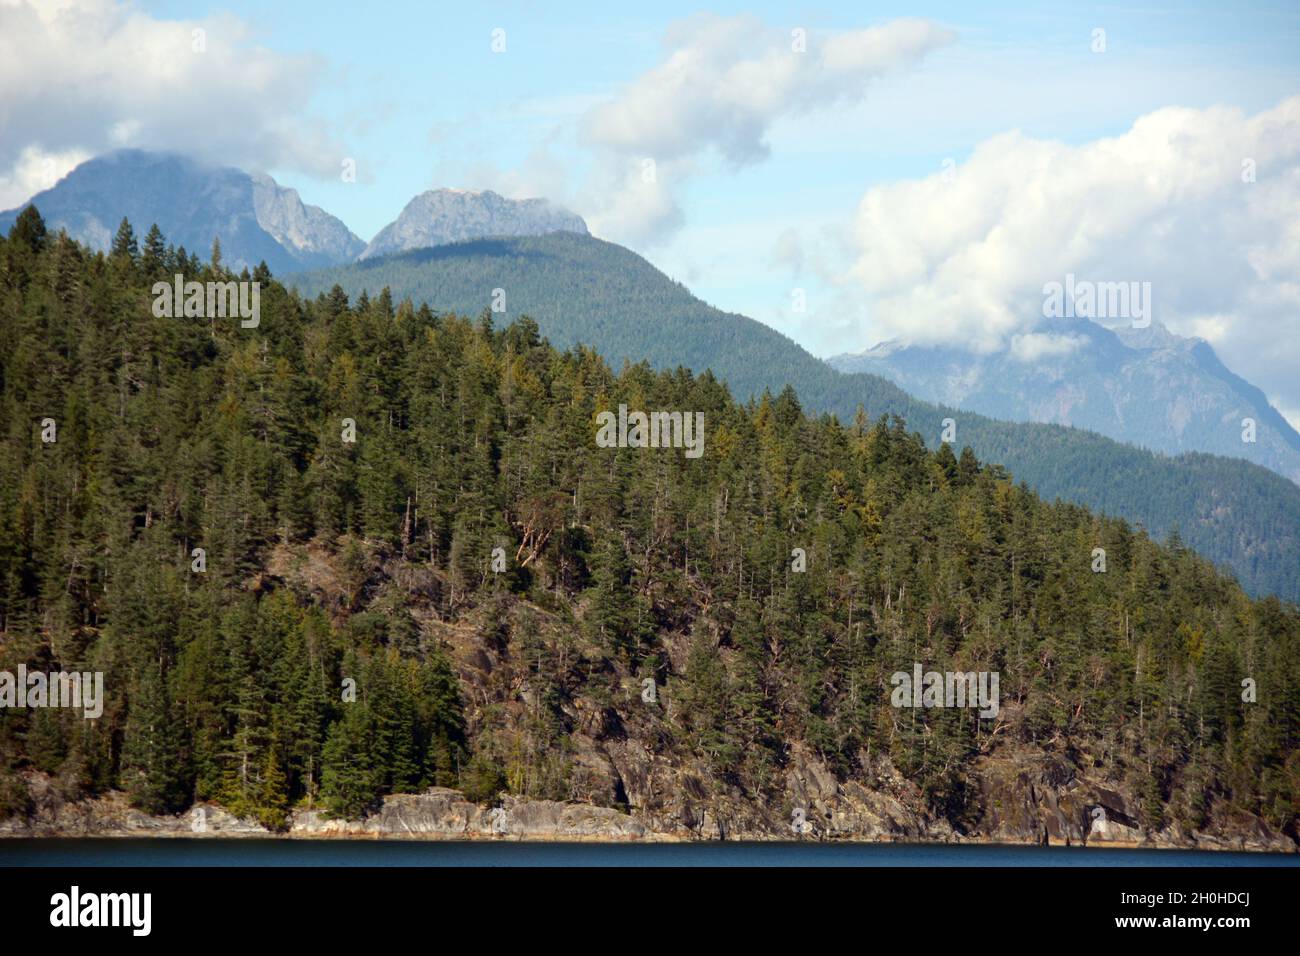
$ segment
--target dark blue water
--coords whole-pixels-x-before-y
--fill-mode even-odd
[[[1206,851],[965,845],[764,843],[608,844],[368,840],[204,839],[175,838],[167,839],[83,839],[0,840],[0,866],[627,866],[858,866],[881,867],[946,866],[1047,867],[1209,866],[1214,867],[1300,866],[1300,855],[1210,852]]]

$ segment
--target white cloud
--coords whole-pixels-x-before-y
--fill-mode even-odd
[[[712,146],[737,167],[767,157],[764,137],[771,123],[780,116],[861,99],[871,79],[909,65],[952,38],[950,33],[925,20],[903,19],[870,29],[804,37],[804,52],[797,52],[791,32],[769,28],[752,16],[722,17],[703,15],[676,23],[666,37],[667,56],[663,63],[632,82],[611,101],[593,107],[585,117],[586,132],[593,142],[626,153],[664,159],[697,154]]]
[[[0,174],[0,209],[8,209],[16,207],[37,193],[54,185],[61,178],[78,165],[91,157],[89,153],[76,149],[58,153],[50,153],[29,145],[20,152],[16,160],[6,173]]]
[[[984,351],[1006,345],[1014,335],[1042,325],[1043,286],[1073,273],[1079,280],[1151,282],[1153,318],[1177,332],[1207,337],[1229,366],[1291,408],[1300,400],[1300,201],[1300,95],[1251,117],[1235,109],[1165,108],[1140,117],[1123,135],[1075,145],[1036,139],[1011,131],[981,142],[948,182],[943,175],[873,187],[862,198],[855,221],[858,258],[853,274],[867,294],[871,329],[859,331],[859,348],[893,336]],[[1256,182],[1243,182],[1244,161],[1253,159]]]
[[[677,227],[683,219],[677,200],[684,182],[704,155],[717,154],[733,169],[763,160],[768,154],[767,134],[776,121],[836,104],[860,102],[874,78],[908,67],[953,38],[949,32],[927,21],[907,18],[864,30],[807,34],[800,53],[790,30],[770,28],[752,16],[723,17],[702,15],[676,23],[666,34],[664,61],[630,83],[609,100],[589,108],[581,123],[583,138],[601,154],[595,164],[594,181],[600,207],[588,214],[596,231],[630,241],[652,241]],[[658,180],[646,184],[639,165],[650,159],[658,166]]]
[[[595,234],[625,241],[651,243],[666,237],[680,228],[685,220],[677,200],[677,191],[694,170],[695,164],[688,158],[670,159],[647,166],[645,162],[614,156],[603,156],[596,160],[589,172],[581,192],[585,199],[580,200],[590,227]]]
[[[307,109],[321,66],[314,58],[279,55],[255,44],[248,26],[234,16],[220,15],[186,21],[157,19],[119,0],[69,0],[33,3],[22,0],[0,0],[0,176],[10,192],[30,178],[29,165],[48,157],[87,156],[122,146],[171,149],[252,168],[287,166],[321,174],[337,174],[341,153]],[[202,50],[196,49],[196,30],[202,30]]]
[[[1055,358],[1069,354],[1086,343],[1084,336],[1072,335],[1057,335],[1045,333],[1032,332],[1012,336],[1010,342],[1010,354],[1018,361],[1031,363],[1045,357]]]

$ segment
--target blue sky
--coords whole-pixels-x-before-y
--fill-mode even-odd
[[[628,90],[653,88],[658,67],[711,30],[691,4],[454,3],[178,2],[123,4],[115,0],[57,0],[129,20],[120,31],[164,34],[167,23],[205,25],[213,52],[230,39],[236,55],[220,61],[224,76],[155,74],[155,85],[192,84],[257,102],[247,129],[179,136],[138,116],[111,126],[114,144],[204,148],[220,161],[263,168],[369,240],[419,191],[436,187],[493,188],[513,196],[545,195],[584,214],[598,235],[630,246],[712,304],[765,321],[820,355],[859,350],[901,331],[888,302],[899,297],[873,263],[904,257],[925,277],[939,272],[954,246],[979,244],[966,235],[918,243],[901,225],[864,215],[859,206],[874,189],[897,219],[914,213],[942,224],[948,214],[942,200],[910,205],[899,184],[932,182],[948,160],[960,177],[981,143],[1017,130],[1030,146],[998,153],[1011,165],[1046,142],[1078,149],[1060,157],[1062,171],[1089,169],[1089,145],[1125,135],[1141,117],[1169,107],[1239,109],[1241,121],[1188,120],[1207,142],[1246,129],[1250,119],[1300,93],[1300,5],[1293,3],[1112,5],[1038,3],[711,4],[712,24],[752,23],[755,38],[782,44],[795,26],[807,30],[814,51],[829,38],[916,17],[947,37],[864,83],[802,87],[759,118],[765,155],[723,156],[720,139],[660,165],[662,207],[621,210],[610,159],[629,163],[634,153],[592,140],[591,111],[623,109]],[[1300,391],[1284,387],[1286,369],[1266,360],[1267,338],[1242,302],[1258,304],[1274,263],[1222,308],[1199,312],[1185,303],[1197,286],[1170,290],[1165,318],[1181,332],[1205,335],[1294,418],[1300,410]],[[1085,223],[1111,192],[1143,188],[1137,167],[1132,184],[1079,174],[1090,185],[1065,191],[1053,201],[1085,204],[1060,213]],[[1076,261],[1052,260],[1018,286],[971,291],[973,299],[1033,312],[1029,290]],[[98,142],[77,143],[73,132],[9,128],[5,134],[66,158],[98,152]],[[1165,232],[1186,233],[1186,222],[1238,214],[1222,200],[1208,210],[1191,202]],[[1289,242],[1283,224],[1246,225],[1262,250]],[[1265,175],[1300,166],[1289,146],[1260,162]],[[1082,256],[1077,268],[1116,271],[1133,257]],[[997,318],[972,308],[978,328],[954,325],[951,334],[972,341]],[[1133,246],[1132,226],[1109,223],[1104,230],[1113,249]],[[1267,184],[1262,174],[1260,195],[1291,201],[1293,179]],[[661,100],[663,116],[701,108],[686,96]],[[357,160],[358,180],[347,184],[335,173],[343,156]],[[1152,164],[1165,179],[1177,172],[1177,148],[1168,156]],[[1268,308],[1283,315],[1292,300],[1275,289]],[[492,52],[492,30],[505,30],[505,53]],[[1091,49],[1096,28],[1105,30],[1105,53]],[[796,287],[808,303],[801,313],[790,305]],[[991,233],[1017,224],[991,221],[980,227]],[[1037,241],[1032,230],[1021,231],[1020,250]],[[0,17],[6,17],[16,0],[0,0]],[[1051,189],[1052,175],[1025,190]],[[1160,262],[1142,266],[1162,278]]]

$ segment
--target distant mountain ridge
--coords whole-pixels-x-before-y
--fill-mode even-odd
[[[543,199],[510,200],[490,190],[476,191],[453,189],[438,189],[424,192],[412,199],[393,222],[382,229],[358,257],[363,260],[389,254],[442,245],[453,242],[490,237],[511,237],[540,235],[562,231],[587,235],[588,230],[582,218]]]
[[[13,209],[0,213],[0,228],[7,231],[25,206],[35,204],[51,231],[63,230],[96,250],[107,251],[122,217],[127,219],[142,233],[155,222],[170,242],[204,256],[219,237],[225,262],[237,269],[265,262],[276,275],[472,239],[540,235],[563,231],[588,235],[583,218],[542,198],[508,199],[491,190],[437,189],[418,194],[367,245],[332,214],[302,202],[296,190],[279,186],[270,176],[207,164],[178,154],[125,148],[84,162],[53,186]]]
[[[655,368],[711,369],[740,400],[791,385],[804,407],[852,421],[860,404],[870,418],[897,414],[935,446],[945,417],[957,420],[956,446],[970,445],[981,460],[1000,463],[1048,499],[1059,497],[1142,525],[1159,538],[1177,529],[1185,543],[1232,569],[1247,590],[1300,600],[1300,488],[1280,475],[1243,460],[1189,452],[1173,458],[1126,445],[1089,431],[1055,425],[1007,422],[916,399],[881,375],[839,372],[778,332],[754,320],[708,306],[633,251],[585,235],[558,233],[544,236],[468,241],[299,274],[285,281],[310,296],[324,293],[337,284],[354,297],[364,291],[373,297],[387,286],[397,302],[407,298],[440,310],[475,315],[492,306],[494,289],[503,289],[505,311],[493,317],[500,323],[525,314],[537,321],[543,334],[558,346],[590,345],[612,363],[645,361]]]
[[[253,267],[263,260],[277,274],[353,260],[366,245],[339,220],[315,206],[303,204],[296,190],[281,187],[268,175],[252,175],[232,167],[212,166],[180,155],[131,149],[117,151],[82,163],[53,186],[15,209],[0,213],[0,228],[7,231],[23,208],[34,203],[51,231],[66,230],[71,237],[99,250],[107,250],[122,218],[128,218],[141,235],[155,222],[170,242],[205,257],[215,236],[220,238],[224,261],[235,268]]]
[[[1268,468],[1300,484],[1300,436],[1258,389],[1227,369],[1206,341],[1175,335],[1156,322],[1145,328],[1108,328],[1085,319],[1056,321],[1032,335],[1068,344],[1065,352],[1036,351],[1031,360],[1017,354],[1016,345],[988,354],[975,354],[960,348],[914,345],[893,340],[860,353],[839,355],[827,360],[837,370],[881,375],[917,397],[1006,420],[1059,424],[1088,429],[1118,440],[1170,454],[1199,451],[1241,458]],[[1255,421],[1255,442],[1242,441],[1244,419]]]

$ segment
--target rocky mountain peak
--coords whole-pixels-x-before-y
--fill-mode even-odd
[[[462,189],[442,188],[420,193],[410,201],[395,220],[379,232],[358,258],[362,259],[478,238],[531,236],[559,232],[589,233],[582,218],[544,199],[534,198],[518,200],[506,198],[491,190],[474,191]]]

